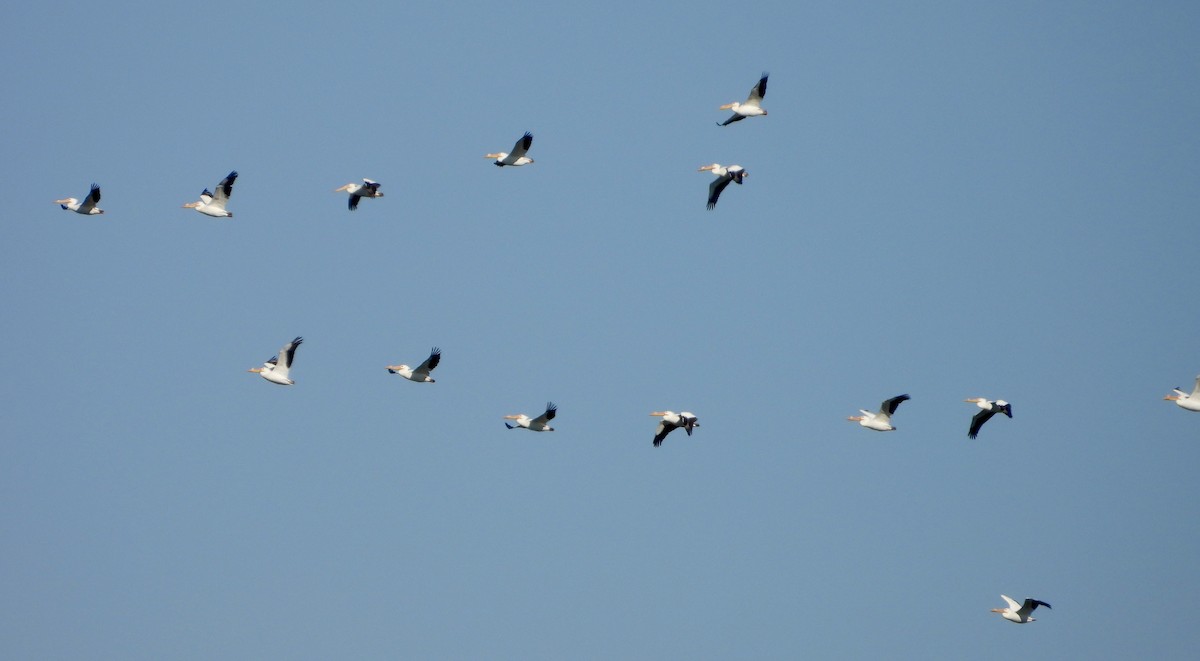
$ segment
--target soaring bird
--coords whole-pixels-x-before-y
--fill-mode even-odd
[[[768,115],[767,111],[761,108],[761,103],[767,89],[768,73],[764,71],[759,81],[751,90],[746,101],[742,103],[734,102],[720,106],[721,110],[730,109],[735,113],[723,123],[718,123],[719,126],[725,126],[751,116]]]
[[[1051,605],[1045,602],[1030,598],[1025,599],[1024,603],[1019,605],[1016,601],[1006,595],[1001,594],[1002,598],[1007,602],[1008,607],[991,609],[991,612],[1000,613],[1003,618],[1018,624],[1036,621],[1036,618],[1031,617],[1031,613],[1039,606],[1043,606],[1048,609],[1052,608]]]
[[[348,206],[351,211],[356,210],[360,200],[365,197],[368,198],[375,198],[384,197],[383,193],[379,191],[380,183],[364,178],[363,180],[364,184],[349,183],[335,190],[334,192],[340,192],[345,191],[349,193],[349,199]]]
[[[1010,404],[1003,400],[997,400],[993,401],[982,398],[971,398],[963,401],[976,404],[982,410],[973,416],[968,435],[971,439],[976,438],[983,424],[997,413],[1004,413],[1007,417],[1012,418],[1012,409]]]
[[[289,378],[289,371],[293,361],[296,349],[303,341],[302,337],[297,337],[281,348],[277,357],[272,357],[261,367],[252,368],[247,371],[259,373],[261,377],[273,383],[281,385],[294,385],[294,381]]]
[[[411,368],[405,364],[387,366],[389,373],[398,374],[407,379],[412,381],[434,383],[435,381],[430,375],[431,371],[438,366],[441,358],[441,350],[437,347],[433,347],[430,356],[415,369]]]
[[[740,165],[721,166],[718,162],[698,168],[698,171],[711,171],[717,178],[710,184],[707,206],[709,210],[714,209],[721,192],[732,182],[742,185],[744,179],[748,176],[748,172]]]
[[[678,414],[672,411],[651,412],[650,416],[658,416],[662,418],[657,427],[653,442],[654,447],[660,446],[667,435],[676,428],[683,428],[690,437],[693,429],[699,426],[697,417],[690,412],[684,411]]]
[[[862,416],[851,416],[846,419],[850,421],[857,421],[862,426],[877,431],[891,431],[896,429],[890,422],[890,416],[894,414],[899,404],[910,399],[909,395],[903,394],[883,401],[879,411],[875,413],[860,409]]]
[[[1173,394],[1165,396],[1164,400],[1174,401],[1176,405],[1187,410],[1200,412],[1200,376],[1197,376],[1194,388],[1190,394],[1186,393],[1177,387],[1173,389]]]
[[[519,414],[503,416],[507,420],[513,420],[516,424],[504,423],[508,429],[523,428],[533,431],[555,431],[549,426],[548,422],[556,416],[556,406],[553,402],[549,402],[544,413],[536,418],[530,419],[526,414]]]
[[[532,144],[533,137],[531,133],[526,132],[523,137],[516,142],[511,153],[501,152],[487,154],[483,157],[495,159],[495,166],[520,166],[534,163],[533,159],[526,156],[525,154]]]
[[[200,200],[183,205],[183,208],[192,208],[203,214],[214,217],[229,218],[233,217],[232,212],[227,211],[225,207],[232,192],[233,185],[238,175],[237,171],[232,171],[217,184],[215,194],[206,189],[201,193]]]
[[[105,212],[95,206],[101,199],[101,192],[100,188],[97,184],[93,183],[86,198],[81,202],[75,198],[67,198],[56,200],[55,203],[60,205],[63,210],[69,210],[80,214],[89,215],[95,215],[102,214]]]

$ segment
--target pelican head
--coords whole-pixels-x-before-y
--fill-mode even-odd
[[[334,192],[338,192],[347,191],[357,184],[351,183],[347,184],[334,190]]]
[[[410,369],[409,365],[401,364],[399,365],[391,365],[387,366],[388,370],[393,373],[399,372],[403,370],[408,370]]]

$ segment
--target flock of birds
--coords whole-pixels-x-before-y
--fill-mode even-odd
[[[212,191],[205,187],[197,201],[182,205],[205,215],[220,218],[232,218],[233,214],[227,207],[238,173],[233,171],[219,181]],[[277,385],[295,385],[290,375],[296,352],[303,339],[297,336],[262,365],[248,370]],[[719,106],[723,110],[732,110],[733,115],[717,125],[723,127],[750,117],[768,116],[761,104],[767,91],[768,75],[765,71],[744,102],[735,102]],[[716,177],[709,185],[707,209],[714,209],[721,194],[731,183],[741,185],[749,174],[742,166],[714,163],[700,167],[699,172],[709,171]],[[900,404],[910,399],[910,395],[902,394],[883,401],[878,411],[860,410],[861,415],[847,418],[868,429],[881,432],[897,430],[891,421]],[[670,432],[682,428],[689,437],[699,425],[697,416],[689,411],[676,412],[667,410],[651,412],[660,420],[651,441],[658,448]],[[986,422],[999,413],[1012,419],[1012,406],[1006,401],[977,397],[963,400],[981,409],[971,419],[967,437],[975,439]],[[549,401],[543,413],[533,418],[523,413],[504,416],[506,428],[542,432],[555,431],[550,423],[557,415],[557,406]],[[402,364],[387,366],[388,372],[418,383],[434,383],[431,373],[440,363],[442,352],[435,346],[429,356],[415,368]],[[515,144],[510,152],[497,152],[484,155],[498,167],[530,165],[536,162],[527,155],[533,143],[533,135],[527,131]],[[1051,608],[1049,603],[1028,597],[1021,605],[1006,595],[1001,595],[1008,607],[991,609],[1007,620],[1019,624],[1035,621],[1031,614],[1040,606]],[[62,209],[85,215],[99,215],[105,212],[97,206],[101,199],[101,188],[94,183],[85,199],[66,198],[55,201]],[[362,184],[348,183],[334,190],[349,194],[348,209],[354,212],[363,198],[379,198],[384,196],[378,182],[364,178]],[[1177,387],[1164,398],[1189,411],[1200,412],[1200,376],[1190,394]]]

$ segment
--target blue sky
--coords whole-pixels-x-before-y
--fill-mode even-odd
[[[923,658],[1185,658],[1200,648],[1189,613],[1200,578],[1196,480],[1200,418],[1160,399],[1200,373],[1194,302],[1181,294],[1196,277],[1198,7],[1188,3],[994,3],[545,5],[297,5],[285,12],[224,2],[199,8],[123,3],[13,6],[4,24],[4,219],[0,473],[0,653],[9,658]],[[236,168],[231,221],[179,208]],[[297,334],[304,336],[287,389],[246,373]],[[741,163],[752,176],[706,212],[707,162]],[[693,410],[702,428],[653,449],[654,409]],[[1053,603],[1033,626],[1015,627],[991,613],[1003,593]],[[715,128],[766,69],[768,116]],[[907,392],[890,434],[870,433],[844,418]],[[402,382],[383,366],[421,361],[435,344],[445,352],[434,386]],[[1015,418],[990,421],[975,442],[965,438],[976,395],[1012,401]],[[548,399],[560,405],[553,435],[505,430],[502,415],[539,412]],[[525,130],[535,134],[531,167],[495,169],[481,155],[509,148]],[[101,218],[62,212],[52,200],[83,196],[93,180],[104,187]],[[350,213],[336,187],[368,176],[387,194]]]

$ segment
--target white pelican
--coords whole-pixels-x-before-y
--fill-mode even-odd
[[[1197,376],[1194,388],[1191,394],[1186,393],[1177,387],[1172,390],[1174,394],[1165,396],[1164,400],[1174,401],[1176,405],[1190,411],[1200,411],[1200,376]]]
[[[1003,413],[1011,419],[1012,417],[1012,409],[1010,404],[1003,400],[997,400],[993,401],[982,398],[971,398],[963,401],[974,403],[983,410],[973,416],[968,435],[971,439],[976,438],[983,424],[988,421],[991,417],[997,413]]]
[[[536,418],[530,419],[527,415],[523,414],[509,415],[503,417],[507,420],[514,420],[515,424],[504,423],[508,429],[514,429],[518,427],[540,432],[545,431],[554,431],[554,429],[548,425],[548,422],[556,416],[556,407],[553,402],[549,402],[544,413]]]
[[[80,214],[89,215],[94,215],[103,214],[104,210],[98,209],[95,205],[101,200],[101,192],[100,187],[94,183],[91,186],[88,196],[81,202],[75,198],[67,198],[56,200],[55,203],[60,205],[62,209],[73,211]]]
[[[434,347],[429,357],[414,370],[405,364],[387,366],[389,373],[398,374],[407,379],[412,381],[434,383],[435,381],[430,375],[431,371],[438,366],[441,358],[441,353],[439,347]]]
[[[732,182],[741,185],[748,174],[741,165],[722,166],[716,163],[700,167],[697,171],[711,171],[717,178],[710,185],[707,209],[714,209],[721,192]]]
[[[653,444],[656,448],[661,445],[666,436],[675,429],[683,428],[690,437],[694,428],[699,426],[697,417],[690,412],[685,411],[677,414],[670,410],[658,412],[653,412],[649,415],[662,417],[653,439]]]
[[[198,202],[193,202],[183,205],[183,208],[192,208],[203,214],[214,217],[230,218],[234,215],[224,208],[232,192],[233,185],[238,175],[237,171],[233,171],[218,183],[215,194],[206,189],[202,193]]]
[[[495,165],[500,166],[520,166],[534,163],[534,160],[525,155],[527,151],[531,146],[533,138],[532,133],[526,132],[523,137],[516,142],[511,153],[502,152],[486,154],[485,158],[495,159]]]
[[[746,101],[742,103],[733,102],[719,107],[723,110],[730,109],[735,113],[723,123],[718,123],[719,126],[725,126],[751,116],[768,115],[767,111],[761,108],[761,102],[766,93],[768,77],[768,73],[764,71],[759,81],[751,90]]]
[[[1050,604],[1042,601],[1030,598],[1025,599],[1024,604],[1019,604],[1011,598],[1005,595],[1000,596],[1007,602],[1008,607],[991,609],[991,612],[1000,613],[1003,618],[1018,624],[1036,621],[1036,618],[1030,617],[1031,613],[1039,606],[1044,606],[1048,609],[1052,608]]]
[[[894,414],[899,404],[910,399],[909,395],[903,394],[884,401],[876,414],[865,410],[859,410],[864,415],[847,417],[848,421],[857,421],[862,426],[877,431],[891,431],[896,429],[890,422],[890,416]]]
[[[380,183],[364,178],[363,180],[364,184],[349,183],[335,190],[334,192],[340,192],[345,191],[349,193],[349,210],[355,211],[361,198],[365,197],[370,198],[375,198],[384,197],[383,193],[379,191]]]
[[[289,370],[292,364],[296,349],[304,340],[300,337],[296,337],[295,339],[282,347],[277,357],[273,357],[264,363],[262,367],[250,368],[248,372],[259,373],[261,377],[273,383],[281,385],[294,385],[294,381],[289,378]]]

